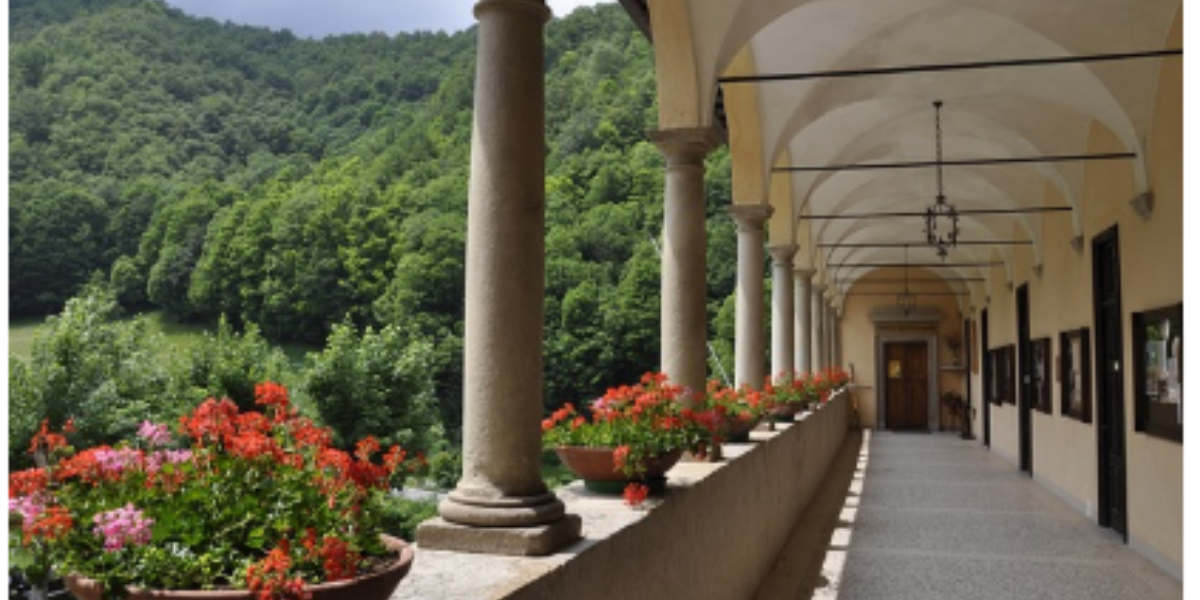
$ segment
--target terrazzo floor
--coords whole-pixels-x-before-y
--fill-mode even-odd
[[[827,483],[805,513],[754,600],[998,600],[1017,599],[1088,600],[1162,600],[1183,598],[1182,585],[1006,462],[990,454],[975,441],[965,441],[951,434],[910,434],[869,431],[851,434],[826,477]]]

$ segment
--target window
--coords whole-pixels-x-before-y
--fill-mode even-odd
[[[1133,314],[1135,412],[1136,430],[1167,439],[1183,442],[1183,368],[1182,357],[1183,314],[1182,303],[1171,306]]]
[[[1087,423],[1091,422],[1091,366],[1089,330],[1085,328],[1060,333],[1061,354],[1060,359],[1061,411],[1063,415]]]

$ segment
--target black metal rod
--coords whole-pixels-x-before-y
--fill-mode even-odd
[[[929,245],[927,241],[906,242],[866,243],[820,243],[817,247],[824,248],[876,248],[923,247]],[[1002,245],[1033,245],[1033,240],[979,240],[973,241],[957,240],[956,245],[983,246]]]
[[[1076,155],[1048,155],[1000,158],[958,159],[943,160],[940,164],[944,166],[986,166],[1020,164],[1134,159],[1137,155],[1131,152],[1113,152]],[[929,168],[938,166],[938,161],[905,161],[907,162],[883,163],[846,164],[822,166],[789,166],[773,167],[772,172],[822,172]]]
[[[834,215],[801,215],[797,217],[797,221],[812,220],[874,219],[879,218],[918,217],[927,217],[927,211],[899,211],[893,212],[865,213]],[[996,215],[1037,213],[1050,212],[1064,212],[1074,210],[1069,206],[1049,206],[1045,207],[1013,208],[1009,209],[998,208],[990,209],[961,209],[956,211],[960,216],[975,215]]]
[[[991,267],[1004,265],[1002,261],[986,261],[984,262],[948,263],[845,263],[828,265],[829,268],[872,268],[895,267],[928,268],[951,267]]]
[[[911,283],[935,283],[984,282],[986,278],[978,277],[942,277],[920,278],[909,277],[907,281]],[[853,279],[847,278],[845,279],[836,279],[834,283],[869,284],[892,284],[906,282],[901,278],[873,278],[869,279],[863,278]]]
[[[1095,54],[1089,55],[1033,58],[951,63],[941,63],[892,67],[821,71],[722,77],[717,80],[722,84],[757,83],[819,79],[846,78],[888,75],[1019,67],[1029,67],[1096,62],[1102,62],[1158,58],[1183,54],[1183,48],[1135,52]]]
[[[928,292],[910,291],[909,294],[913,296],[966,296],[971,294],[968,292],[946,292],[942,291]],[[899,292],[846,292],[845,295],[852,296],[896,296]]]

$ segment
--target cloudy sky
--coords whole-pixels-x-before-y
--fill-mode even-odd
[[[475,0],[340,0],[333,2],[326,0],[166,0],[171,4],[192,15],[243,24],[271,27],[277,29],[287,28],[297,35],[309,37],[320,37],[344,33],[382,31],[391,35],[402,31],[431,30],[454,31],[464,29],[476,23],[471,11]],[[616,1],[612,0],[547,0],[555,16],[565,16],[579,6]]]

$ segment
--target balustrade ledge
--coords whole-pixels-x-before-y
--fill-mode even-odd
[[[668,490],[634,510],[624,504],[621,498],[588,492],[578,480],[555,491],[571,513],[581,516],[584,539],[552,555],[537,558],[473,554],[419,549],[412,571],[393,595],[393,600],[442,599],[489,599],[522,600],[558,598],[587,599],[688,598],[717,600],[752,597],[822,480],[845,435],[849,422],[850,394],[839,394],[818,411],[799,416],[795,423],[778,423],[775,431],[753,431],[750,443],[724,444],[722,462],[680,462],[669,473]]]

